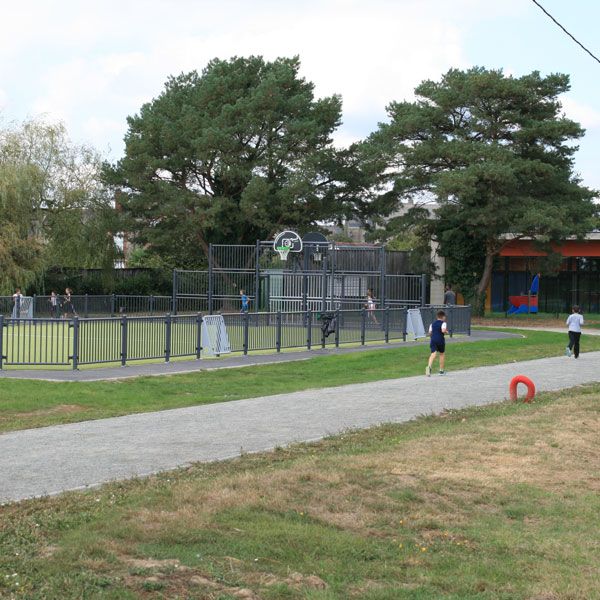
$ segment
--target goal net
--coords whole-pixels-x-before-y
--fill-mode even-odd
[[[406,328],[407,334],[412,334],[415,340],[419,338],[425,337],[425,331],[421,313],[420,309],[408,309],[407,314],[407,326]]]
[[[207,315],[202,318],[202,349],[204,353],[213,356],[217,356],[221,354],[231,353],[231,347],[225,323],[222,315]]]
[[[12,312],[11,317],[15,319],[33,319],[33,298],[31,297],[23,296],[14,304]]]

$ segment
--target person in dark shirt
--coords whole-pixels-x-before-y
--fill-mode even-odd
[[[452,290],[452,286],[447,284],[446,289],[444,296],[444,304],[447,305],[455,305],[456,303],[456,293]]]
[[[64,293],[62,305],[63,315],[66,319],[70,316],[77,316],[74,306],[72,296],[72,292],[71,288],[66,288]]]
[[[441,310],[437,312],[437,319],[429,326],[430,346],[431,353],[426,371],[426,376],[431,376],[431,372],[433,363],[439,352],[439,364],[440,368],[439,372],[440,376],[445,374],[445,334],[447,331],[446,316],[445,311]]]

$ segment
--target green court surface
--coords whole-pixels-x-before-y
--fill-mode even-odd
[[[59,319],[55,320],[24,321],[17,325],[9,323],[2,328],[2,362],[4,368],[21,368],[48,367],[67,368],[73,365],[73,356],[77,354],[77,363],[79,367],[113,364],[135,361],[164,361],[168,346],[170,360],[196,357],[199,340],[197,316],[179,316],[171,320],[170,332],[165,319],[147,319],[139,318],[78,320],[77,343],[75,350],[75,328],[72,321]],[[245,340],[248,352],[272,352],[278,348],[282,351],[314,347],[333,347],[336,343],[336,334],[323,338],[320,321],[314,320],[309,327],[300,322],[283,322],[279,332],[274,318],[251,321],[245,336],[243,317],[230,314],[226,329],[232,352],[244,352]],[[339,327],[338,344],[357,345],[363,343],[360,320],[348,320]],[[364,329],[364,344],[386,342],[385,329],[379,321],[368,320]],[[390,325],[388,335],[389,341],[400,341],[403,337],[402,328]],[[202,358],[213,358],[205,350]]]

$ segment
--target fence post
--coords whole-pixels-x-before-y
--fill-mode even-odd
[[[72,366],[73,370],[78,370],[78,365],[79,333],[79,320],[77,316],[75,316],[72,321],[73,333],[73,345],[72,362]]]
[[[127,353],[127,318],[125,314],[121,318],[121,365],[126,367]]]
[[[178,276],[177,271],[175,268],[173,271],[172,287],[172,291],[171,314],[177,314],[177,292]]]
[[[323,317],[323,313],[321,313],[321,347],[324,349],[326,347],[326,343],[325,334],[323,328],[323,320],[322,322]]]
[[[153,315],[154,311],[154,304],[155,302],[154,297],[155,296],[151,295],[149,297],[149,314],[152,315]]]
[[[254,312],[259,312],[260,292],[260,243],[257,239],[255,247],[255,293],[254,308]]]
[[[366,310],[363,308],[361,312],[361,345],[365,346],[366,320]]]
[[[447,306],[448,314],[448,322],[447,326],[449,334],[450,339],[451,338],[453,337],[454,321],[454,310],[455,310],[453,306],[449,306],[448,308]]]
[[[380,253],[380,288],[379,292],[380,304],[383,308],[387,303],[386,276],[386,253],[385,246],[381,246]]]
[[[208,267],[208,310],[209,316],[213,314],[213,258],[213,244],[209,244]]]
[[[202,340],[202,317],[201,313],[197,313],[196,320],[196,358],[199,359],[201,358]]]
[[[471,336],[471,328],[472,306],[470,305],[469,304],[467,308],[466,306],[467,313],[468,325],[468,335]]]
[[[341,326],[340,315],[340,310],[336,308],[335,319],[336,317],[335,338],[335,347],[339,349],[339,340],[340,342],[339,331]]]
[[[322,297],[322,303],[321,308],[322,312],[327,311],[327,300],[328,294],[327,294],[328,273],[327,269],[328,267],[328,257],[323,249],[323,259],[321,275]],[[317,252],[321,251],[317,244]],[[333,309],[333,306],[329,307]]]
[[[84,305],[84,317],[87,318],[88,318],[89,314],[89,297],[87,293],[85,294]]]
[[[243,354],[246,355],[248,354],[249,334],[249,313],[244,311],[243,316]]]
[[[281,350],[282,324],[282,318],[281,311],[277,311],[276,318],[276,351],[279,353]]]
[[[3,367],[4,354],[3,351],[3,341],[4,321],[4,317],[1,313],[0,316],[0,371]]]
[[[427,279],[425,274],[421,274],[421,306],[425,306],[427,303],[426,293],[427,283]]]
[[[36,312],[37,298],[37,294],[33,294],[32,301],[32,317],[36,318]]]
[[[406,342],[407,334],[407,327],[408,313],[408,309],[404,307],[403,312],[403,317],[402,334],[403,342]]]
[[[167,313],[165,317],[165,326],[166,324],[165,333],[165,362],[169,362],[171,353],[171,332],[172,318],[170,313]]]
[[[312,339],[312,311],[307,309],[306,314],[306,323],[307,331],[306,329],[307,339],[307,349],[311,351]]]
[[[384,335],[385,343],[388,344],[389,342],[389,311],[389,307],[384,308]]]
[[[114,292],[112,295],[111,293],[111,299],[110,316],[113,317],[115,313],[115,302],[116,300]]]

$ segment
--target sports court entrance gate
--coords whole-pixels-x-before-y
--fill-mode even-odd
[[[406,274],[408,267],[408,254],[403,252],[389,252],[381,245],[356,245],[333,242],[323,243],[304,243],[302,251],[289,253],[286,261],[282,261],[271,242],[258,241],[253,245],[210,245],[208,271],[174,270],[173,275],[172,313],[196,311],[209,313],[218,312],[235,312],[240,310],[240,290],[244,290],[250,301],[250,312],[353,310],[364,308],[368,289],[372,292],[377,307],[407,307],[424,306],[427,302],[427,279],[425,275]]]

